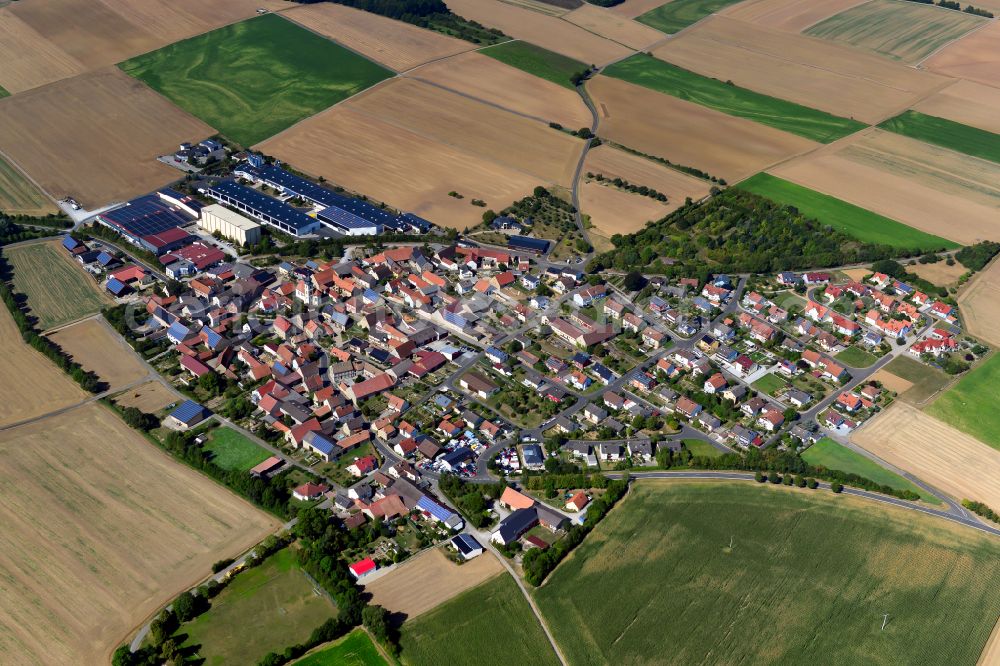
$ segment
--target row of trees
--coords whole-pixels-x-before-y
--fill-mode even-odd
[[[981,502],[966,499],[962,501],[962,505],[966,508],[983,517],[995,523],[1000,523],[1000,515],[987,505]]]
[[[983,241],[972,245],[964,247],[955,254],[955,259],[971,271],[978,271],[983,269],[1000,251],[1000,243],[992,241]]]

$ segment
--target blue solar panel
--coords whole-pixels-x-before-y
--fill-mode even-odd
[[[113,294],[117,296],[121,294],[128,286],[115,278],[110,278],[107,284],[106,288]]]
[[[167,337],[176,342],[180,342],[186,338],[191,331],[179,321],[175,321],[168,330]]]
[[[103,221],[135,237],[143,237],[187,224],[192,220],[155,195],[145,195],[129,202],[123,207],[101,214],[99,218]]]
[[[80,243],[70,236],[67,235],[62,242],[63,247],[68,250],[72,250],[76,248]]]
[[[309,432],[303,440],[316,450],[325,455],[329,456],[335,451],[335,445],[321,435],[315,432]]]
[[[508,244],[511,248],[528,250],[534,252],[544,253],[549,248],[549,241],[546,240],[514,235],[508,238]]]
[[[412,213],[406,213],[400,216],[400,220],[411,226],[420,233],[424,233],[430,230],[433,226],[431,222]]]
[[[379,230],[379,225],[358,216],[337,206],[331,206],[326,208],[317,214],[318,218],[335,226],[347,230],[357,230],[366,229],[374,227],[377,234]]]
[[[227,202],[233,201],[240,204],[251,213],[270,217],[299,231],[315,225],[315,220],[304,213],[282,202],[249,188],[234,182],[224,181],[208,188],[209,195]]]
[[[205,331],[206,343],[208,346],[213,348],[223,340],[222,335],[207,327],[203,330]]]
[[[186,400],[169,415],[183,423],[190,423],[199,417],[207,413],[207,409],[199,404],[191,400]]]
[[[417,503],[417,508],[428,513],[441,522],[447,521],[454,513],[429,499],[427,496],[421,496]]]

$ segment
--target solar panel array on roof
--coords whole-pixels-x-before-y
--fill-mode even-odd
[[[108,280],[106,287],[110,292],[116,296],[120,295],[127,289],[127,285],[115,278],[112,278]]]
[[[419,232],[424,233],[430,230],[433,226],[431,222],[412,213],[406,213],[400,216],[400,220],[405,222]]]
[[[207,415],[208,411],[205,407],[191,400],[186,400],[169,415],[182,423],[188,424],[193,422],[202,418]]]
[[[206,189],[209,195],[225,203],[235,204],[237,208],[245,211],[269,223],[287,227],[302,233],[308,233],[308,229],[316,228],[316,221],[304,213],[284,203],[252,189],[231,181],[223,181]]]
[[[374,233],[379,233],[380,229],[380,225],[364,219],[355,214],[336,206],[329,206],[318,213],[317,216],[321,221],[325,222],[348,231],[355,230],[370,230]]]
[[[72,250],[76,248],[80,243],[72,237],[67,235],[64,238],[62,242],[62,246],[68,250]]]
[[[439,521],[444,522],[454,515],[453,512],[436,503],[426,496],[421,496],[417,503],[417,508],[430,514],[431,516]]]
[[[188,336],[190,332],[188,328],[178,320],[173,323],[169,328],[167,334],[168,338],[177,343],[181,342]]]
[[[462,315],[445,309],[443,313],[444,320],[460,328],[466,327],[468,322]]]
[[[516,249],[521,249],[533,252],[542,253],[546,252],[549,246],[549,241],[542,239],[514,235],[509,237],[508,242],[509,247]]]
[[[145,195],[129,202],[124,206],[99,215],[98,219],[107,224],[137,238],[154,234],[190,223],[191,219],[180,211],[172,207],[156,195]]]
[[[206,345],[213,348],[220,344],[223,340],[222,336],[211,328],[206,327],[204,328]]]

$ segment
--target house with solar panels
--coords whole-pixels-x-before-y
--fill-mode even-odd
[[[445,526],[453,530],[461,530],[464,526],[464,521],[459,515],[423,494],[416,504],[416,508],[435,521],[443,523]]]
[[[165,420],[166,425],[178,430],[187,430],[195,426],[211,415],[211,411],[205,407],[191,400],[186,400],[172,412],[169,414]]]
[[[224,181],[205,188],[203,192],[220,203],[227,205],[283,232],[296,237],[300,237],[315,233],[320,227],[320,222],[301,211],[287,204],[253,189],[232,181]]]

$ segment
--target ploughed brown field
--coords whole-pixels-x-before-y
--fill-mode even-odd
[[[296,22],[398,72],[407,70],[427,62],[473,49],[474,45],[468,42],[365,11],[342,5],[325,2],[300,6],[285,12],[283,16]]]
[[[945,78],[845,46],[720,15],[706,19],[655,49],[655,56],[689,70],[759,92],[838,115],[873,124],[900,113],[915,102],[948,82]]]
[[[771,28],[794,33],[798,33],[822,20],[867,1],[868,0],[825,0],[821,2],[802,2],[802,0],[751,0],[726,7],[719,13],[728,17]]]
[[[597,76],[586,84],[597,108],[600,120],[597,134],[627,147],[683,165],[694,167],[731,182],[747,177],[771,165],[815,148],[818,144],[803,138],[750,121],[719,112],[610,77]]]
[[[148,373],[134,352],[103,320],[94,318],[86,320],[59,330],[48,336],[85,369],[94,372],[113,390],[144,378]]]
[[[657,42],[662,41],[665,37],[662,32],[604,8],[585,3],[580,7],[564,15],[563,19],[601,36],[637,50],[642,50]]]
[[[940,117],[995,133],[1000,133],[1000,89],[970,81],[960,80],[913,106],[915,110],[925,114]]]
[[[557,122],[568,128],[589,127],[592,119],[589,111],[579,94],[572,90],[505,64],[493,58],[477,53],[466,53],[428,64],[409,72],[406,76],[451,90],[544,122]]]
[[[199,141],[215,133],[211,127],[176,107],[154,91],[115,68],[108,68],[58,82],[0,100],[0,145],[5,153],[55,198],[73,196],[86,208],[128,199],[148,192],[176,179],[179,172],[156,161],[157,156],[173,151],[182,141]]]
[[[994,345],[1000,345],[1000,262],[994,260],[988,267],[975,276],[959,294],[958,301],[962,320],[967,331]]]

